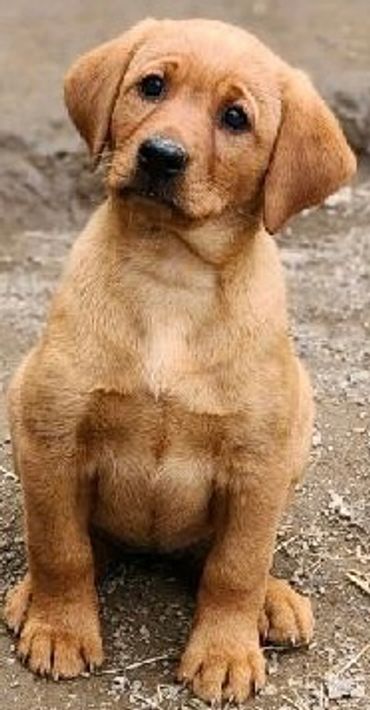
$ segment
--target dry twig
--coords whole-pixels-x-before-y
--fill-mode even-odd
[[[164,655],[161,655],[145,659],[141,661],[136,662],[132,663],[125,667],[125,671],[132,670],[139,668],[146,665],[150,665],[163,660],[169,660],[173,657],[172,656],[167,654],[162,654]]]
[[[365,593],[370,595],[370,582],[360,573],[355,570],[351,570],[345,575],[351,582]]]
[[[338,678],[343,675],[347,671],[365,655],[370,648],[370,641],[355,655],[343,666],[334,673],[334,677]]]

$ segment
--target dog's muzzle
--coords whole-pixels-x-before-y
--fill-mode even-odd
[[[158,202],[178,210],[183,211],[179,197],[179,193],[182,184],[178,180],[184,172],[189,159],[186,149],[180,144],[170,139],[159,136],[154,136],[143,141],[138,149],[136,161],[136,168],[133,173],[130,182],[119,186],[120,195],[134,195]]]

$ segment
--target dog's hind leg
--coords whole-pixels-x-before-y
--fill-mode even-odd
[[[259,629],[262,640],[281,645],[307,645],[313,637],[314,619],[310,599],[296,592],[286,581],[269,576],[264,606],[259,619]]]

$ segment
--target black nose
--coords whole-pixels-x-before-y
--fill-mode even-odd
[[[168,139],[156,136],[144,141],[139,148],[138,159],[140,168],[152,176],[167,179],[177,175],[184,170],[188,159],[188,155],[184,147],[180,144]]]

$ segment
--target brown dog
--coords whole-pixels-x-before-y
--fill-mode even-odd
[[[321,201],[355,173],[355,160],[336,121],[305,75],[287,65],[247,32],[215,22],[192,20],[181,22],[148,20],[79,59],[66,78],[66,101],[71,116],[97,162],[104,152],[109,158],[106,173],[108,197],[78,239],[52,305],[46,330],[15,376],[10,388],[9,405],[15,460],[24,491],[29,573],[8,597],[5,617],[10,627],[20,633],[19,654],[34,672],[72,678],[88,667],[100,665],[103,659],[90,532],[92,525],[129,544],[171,550],[208,538],[213,542],[203,572],[193,629],[180,666],[179,677],[192,683],[195,692],[205,699],[232,697],[241,701],[264,682],[264,663],[258,636],[262,630],[273,642],[308,642],[314,626],[309,602],[269,574],[278,524],[292,486],[300,476],[309,451],[313,409],[309,382],[289,340],[283,279],[275,241],[271,237],[293,213]]]

